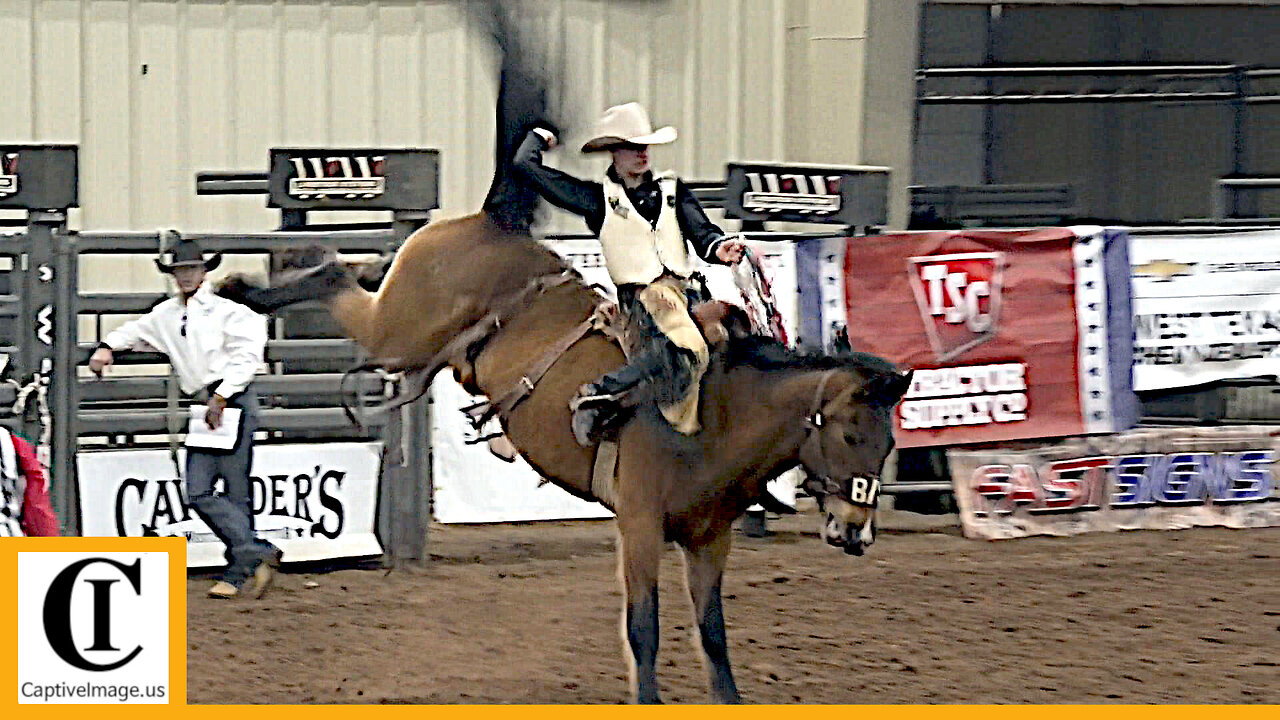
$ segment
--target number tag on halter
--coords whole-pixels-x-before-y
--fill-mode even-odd
[[[880,480],[876,478],[857,477],[852,480],[849,498],[851,504],[864,507],[876,508],[881,486]]]

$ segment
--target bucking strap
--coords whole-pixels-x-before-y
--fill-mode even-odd
[[[491,404],[482,419],[486,421],[494,415],[507,416],[515,407],[532,393],[537,384],[551,367],[575,344],[593,330],[589,319],[581,323],[563,336],[530,366],[515,385]]]
[[[485,407],[483,413],[473,417],[471,422],[482,425],[494,416],[506,416],[521,402],[531,394],[540,380],[569,349],[591,332],[603,332],[617,342],[617,336],[606,331],[605,328],[610,328],[609,306],[597,306],[588,318],[566,333],[546,350],[525,372],[515,385]]]

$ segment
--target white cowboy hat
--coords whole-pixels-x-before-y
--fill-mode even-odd
[[[643,145],[667,144],[677,139],[677,132],[672,126],[666,126],[654,131],[648,115],[640,104],[632,102],[608,108],[596,124],[592,138],[582,146],[582,152],[586,153],[606,150],[620,144]]]

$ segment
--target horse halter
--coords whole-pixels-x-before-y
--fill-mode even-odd
[[[806,471],[806,478],[802,485],[810,494],[837,496],[853,505],[875,509],[877,505],[881,484],[878,476],[852,478],[852,486],[848,497],[844,495],[840,482],[832,476],[831,464],[827,459],[823,450],[822,431],[827,425],[826,408],[823,404],[823,399],[828,382],[839,370],[830,368],[820,379],[806,419],[806,436],[798,453]],[[821,472],[815,469],[818,465],[822,468]]]

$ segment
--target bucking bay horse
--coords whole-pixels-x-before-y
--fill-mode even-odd
[[[765,482],[800,464],[809,473],[805,484],[824,512],[822,535],[827,543],[856,556],[875,540],[874,519],[881,467],[892,446],[891,411],[908,386],[909,377],[878,357],[860,354],[841,357],[796,355],[771,340],[740,336],[714,357],[703,381],[700,412],[703,429],[691,437],[675,432],[652,404],[641,405],[607,449],[579,447],[571,432],[568,405],[579,386],[624,363],[619,343],[596,328],[602,297],[512,217],[532,216],[533,194],[500,191],[498,180],[482,213],[426,225],[405,240],[375,292],[361,288],[359,269],[334,259],[243,300],[266,312],[300,301],[322,301],[345,332],[386,368],[418,379],[421,390],[434,372],[447,365],[470,392],[486,395],[512,444],[540,475],[577,497],[601,502],[616,514],[619,562],[625,600],[623,624],[635,700],[660,702],[657,678],[659,562],[666,543],[675,542],[684,552],[687,584],[716,702],[740,701],[728,658],[721,588],[735,520],[766,494]],[[499,106],[499,142],[512,146],[519,115],[504,98],[517,78],[505,60]],[[610,462],[597,462],[609,450]]]
[[[537,472],[572,495],[605,504],[617,515],[619,561],[625,596],[624,629],[633,664],[633,689],[641,703],[660,700],[656,678],[659,561],[666,542],[675,542],[685,553],[687,586],[709,669],[712,699],[731,703],[739,699],[728,659],[720,588],[735,520],[766,494],[765,482],[799,463],[807,472],[806,489],[817,498],[826,518],[821,532],[827,543],[857,556],[874,540],[874,508],[882,465],[892,446],[891,409],[907,388],[909,377],[874,355],[803,356],[762,338],[738,338],[714,358],[703,382],[700,413],[704,429],[690,437],[675,432],[653,406],[641,406],[617,436],[615,471],[607,478],[594,477],[597,449],[579,447],[570,430],[568,405],[578,387],[623,363],[620,345],[604,334],[583,330],[602,300],[553,253],[528,235],[507,233],[485,213],[426,226],[407,239],[376,293],[360,288],[354,270],[333,262],[257,299],[268,304],[278,298],[324,300],[345,333],[394,371],[432,368],[443,358],[469,391],[490,397],[508,438]]]

